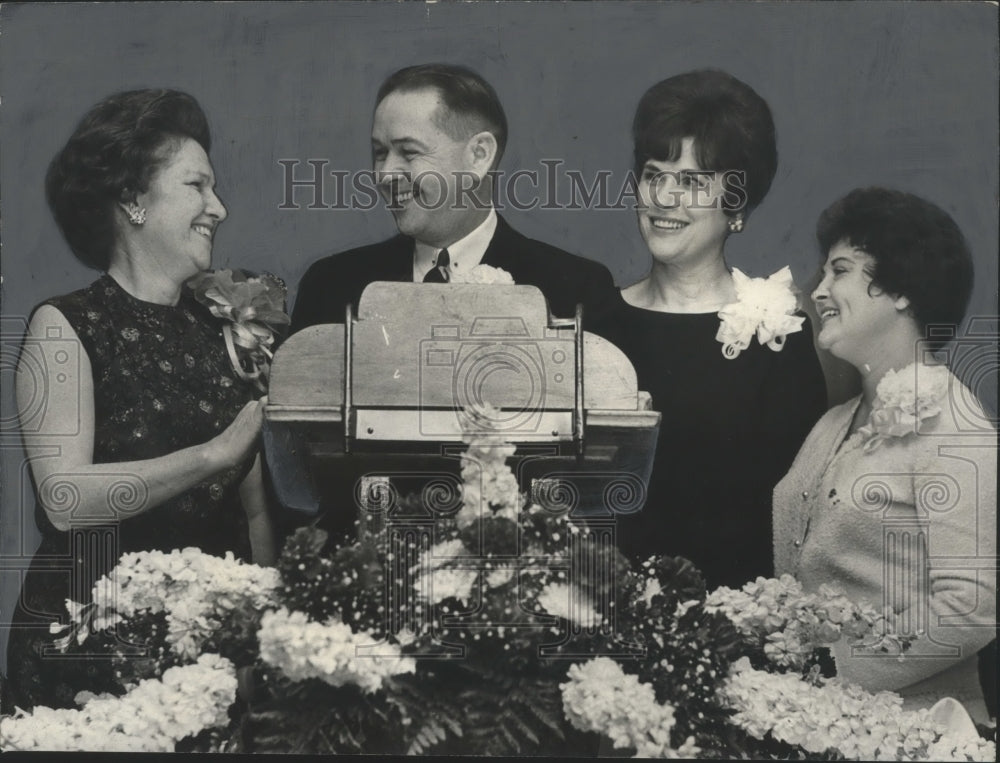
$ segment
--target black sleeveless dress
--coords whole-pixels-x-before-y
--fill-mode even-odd
[[[810,429],[826,408],[825,380],[813,345],[811,328],[807,320],[799,332],[789,334],[780,353],[759,344],[756,338],[737,358],[727,359],[716,336],[720,321],[717,313],[679,314],[635,308],[620,298],[608,324],[598,331],[624,351],[636,370],[639,389],[651,393],[653,408],[662,414],[653,468],[645,506],[640,512],[616,518],[618,548],[636,564],[653,555],[684,556],[700,568],[710,589],[722,585],[738,588],[759,576],[772,576],[771,494],[775,484],[785,474]]]
[[[85,289],[47,301],[64,315],[76,333],[91,364],[95,406],[94,463],[112,463],[150,459],[206,442],[225,429],[256,392],[250,383],[239,379],[234,372],[222,336],[222,323],[185,291],[177,306],[158,305],[135,299],[107,274]],[[230,550],[239,558],[251,557],[247,524],[237,489],[253,462],[249,461],[223,472],[171,500],[135,516],[60,532],[54,528],[39,506],[34,511],[43,539],[25,576],[13,618],[7,653],[7,676],[3,686],[3,712],[40,705],[74,707],[74,695],[84,689],[98,692],[110,687],[110,662],[103,657],[68,657],[54,652],[48,626],[52,621],[68,622],[64,599],[88,602],[94,581],[109,571],[123,553],[144,550],[170,550],[192,546],[219,556]],[[134,475],[124,474],[109,487],[108,504],[124,515],[142,499],[143,485]],[[63,488],[52,491],[71,516],[75,491],[69,478]],[[69,340],[66,351],[70,363],[80,347]]]

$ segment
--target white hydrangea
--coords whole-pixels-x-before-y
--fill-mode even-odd
[[[358,648],[374,646],[376,640],[367,633],[355,633],[337,618],[332,618],[323,623],[312,622],[305,613],[282,608],[264,613],[258,635],[261,657],[265,662],[278,668],[289,678],[295,681],[317,678],[333,686],[353,684],[368,692],[374,692],[380,688],[384,679],[393,675],[414,672],[416,665],[414,659],[402,656],[398,647],[384,643],[377,647],[378,656],[359,655]]]
[[[81,642],[90,630],[100,630],[139,612],[167,612],[168,631],[167,638],[173,651],[188,659],[193,659],[224,613],[243,605],[258,610],[274,605],[280,578],[278,570],[244,563],[235,559],[231,553],[219,557],[204,553],[195,547],[168,552],[147,551],[124,554],[111,572],[97,581],[93,589],[93,605],[85,606],[66,600],[71,617],[71,631],[60,643],[67,644],[74,634]],[[68,627],[55,624],[49,629],[56,634]]]
[[[569,681],[561,685],[564,711],[568,720],[576,729],[601,733],[611,739],[614,747],[620,749],[635,748],[639,757],[684,758],[696,756],[699,751],[690,737],[679,749],[670,746],[670,734],[675,723],[673,706],[657,703],[652,685],[640,683],[637,676],[625,674],[618,663],[608,657],[599,657],[584,663],[571,666],[568,675]]]
[[[122,697],[84,695],[85,704],[79,709],[56,709],[37,707],[29,713],[19,710],[11,717],[0,718],[0,746],[6,751],[96,751],[119,752],[173,752],[178,741],[197,734],[208,728],[225,726],[228,722],[228,708],[234,703],[237,683],[232,662],[218,655],[204,653],[194,664],[169,668],[159,680],[144,680]]]
[[[979,739],[951,739],[944,725],[934,719],[928,710],[903,711],[901,696],[891,692],[869,693],[859,687],[833,679],[818,687],[792,674],[769,673],[751,668],[748,660],[743,658],[733,665],[730,676],[721,691],[722,700],[736,713],[730,720],[755,738],[763,739],[769,732],[774,738],[818,754],[831,749],[850,760],[996,760],[995,743]]]
[[[867,602],[852,602],[841,590],[829,585],[821,585],[815,593],[805,593],[800,583],[790,575],[786,574],[777,579],[760,577],[737,590],[721,587],[709,594],[704,607],[708,612],[720,612],[730,619],[745,638],[752,643],[760,642],[767,657],[778,667],[801,668],[815,648],[849,638],[854,647],[876,652],[899,654],[908,648],[912,639],[899,633],[891,607],[883,614]]]

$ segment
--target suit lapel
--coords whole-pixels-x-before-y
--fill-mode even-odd
[[[379,280],[406,282],[411,282],[413,278],[413,253],[414,243],[412,238],[400,234],[388,241],[387,255],[378,275]]]
[[[500,267],[512,272],[516,279],[516,275],[510,270],[514,266],[519,234],[498,214],[497,227],[481,262],[492,267]]]

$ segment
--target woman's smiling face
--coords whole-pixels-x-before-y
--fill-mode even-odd
[[[681,154],[676,161],[661,161],[650,159],[645,162],[639,180],[640,207],[637,212],[640,231],[655,260],[665,263],[701,261],[706,258],[721,257],[724,243],[729,233],[729,218],[723,210],[724,185],[720,173],[703,170],[697,162],[693,138],[683,138]]]
[[[873,283],[872,274],[874,257],[842,240],[830,249],[823,271],[822,280],[813,292],[812,297],[822,327],[816,339],[820,347],[857,366],[870,361],[890,327],[898,320],[900,312],[899,298],[889,295]]]
[[[169,151],[168,157],[151,178],[147,191],[137,196],[136,203],[146,210],[146,222],[138,229],[133,229],[145,255],[153,260],[150,264],[180,283],[211,266],[212,243],[217,227],[227,216],[226,208],[215,193],[215,177],[210,161],[202,146],[190,138],[185,138],[178,143],[165,146],[162,150]]]

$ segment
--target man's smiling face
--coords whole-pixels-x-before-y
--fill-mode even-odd
[[[441,128],[441,111],[447,108],[436,90],[429,88],[415,91],[396,91],[385,97],[375,111],[372,132],[373,164],[380,191],[389,205],[400,232],[430,245],[445,247],[461,237],[474,207],[468,198],[463,200],[464,209],[457,209],[457,190],[463,174],[470,172],[472,156],[468,138],[456,138]],[[464,180],[466,187],[471,183],[467,175]]]

